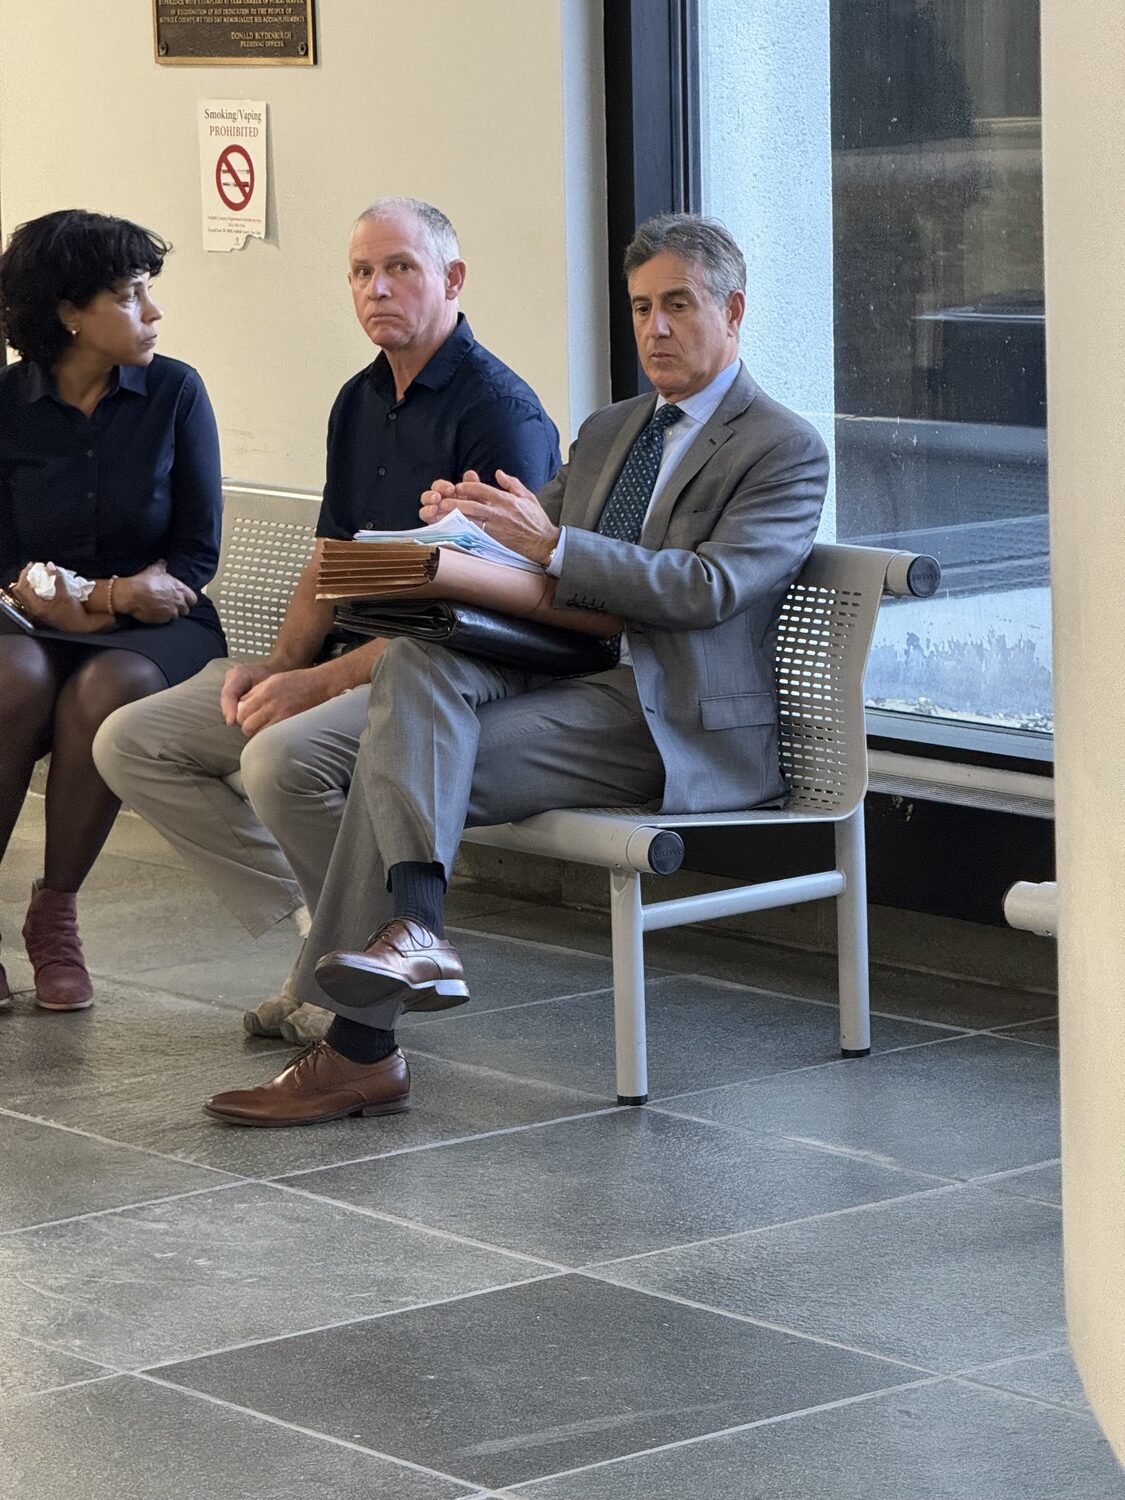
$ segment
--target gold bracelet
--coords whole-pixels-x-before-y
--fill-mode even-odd
[[[118,575],[113,575],[107,579],[106,608],[106,613],[114,616],[113,599],[114,586],[117,579]]]

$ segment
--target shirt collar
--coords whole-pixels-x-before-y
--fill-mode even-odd
[[[459,313],[455,327],[443,345],[438,349],[419,373],[414,377],[414,381],[435,390],[443,389],[452,378],[475,342],[474,336],[465,316]]]
[[[440,390],[447,386],[476,341],[466,317],[459,312],[455,327],[449,336],[411,381],[411,386],[421,385],[433,390]],[[385,354],[381,353],[369,368],[370,376],[384,392],[389,388],[393,396],[393,379]]]
[[[29,405],[47,397],[58,398],[54,378],[31,360],[23,362],[22,368],[26,369],[24,398]],[[112,380],[107,395],[120,388],[143,396],[147,394],[147,366],[118,366],[116,370],[116,378]]]
[[[686,416],[699,425],[705,424],[714,414],[737,377],[742,366],[741,359],[735,358],[702,390],[675,403]],[[662,395],[658,399],[654,411],[668,403]]]
[[[148,366],[136,365],[138,366],[117,366],[117,377],[116,388],[129,391],[141,395],[147,395]]]

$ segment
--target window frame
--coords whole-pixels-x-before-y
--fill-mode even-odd
[[[699,127],[699,0],[604,0],[608,254],[611,396],[618,402],[650,388],[637,360],[630,311],[622,292],[622,260],[637,225],[656,213],[701,211],[701,145]]]
[[[627,299],[622,294],[621,260],[637,224],[657,213],[702,210],[703,149],[700,106],[701,24],[699,0],[604,0],[609,316],[611,392],[614,402],[650,389],[637,360]],[[868,743],[902,754],[987,765],[996,769],[1050,774],[1054,756],[1054,735],[869,708],[867,712]]]

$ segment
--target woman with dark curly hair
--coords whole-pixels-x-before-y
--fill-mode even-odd
[[[76,894],[107,837],[120,805],[95,770],[90,745],[101,722],[117,707],[186,679],[226,650],[217,614],[200,592],[216,571],[221,523],[220,461],[214,417],[201,379],[191,367],[155,354],[159,310],[149,288],[170,249],[158,236],[126,220],[66,209],[19,226],[0,258],[0,332],[23,358],[0,371],[0,581],[10,596],[0,615],[0,859],[6,849],[37,759],[50,752],[43,877],[34,883],[23,936],[34,970],[37,1003],[48,1010],[86,1009],[94,996],[77,931]],[[0,1006],[11,998],[0,966]]]

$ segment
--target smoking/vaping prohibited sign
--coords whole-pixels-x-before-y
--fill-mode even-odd
[[[267,155],[267,104],[262,101],[205,100],[199,104],[199,128],[204,249],[227,252],[242,247],[249,237],[265,238],[268,182]]]

